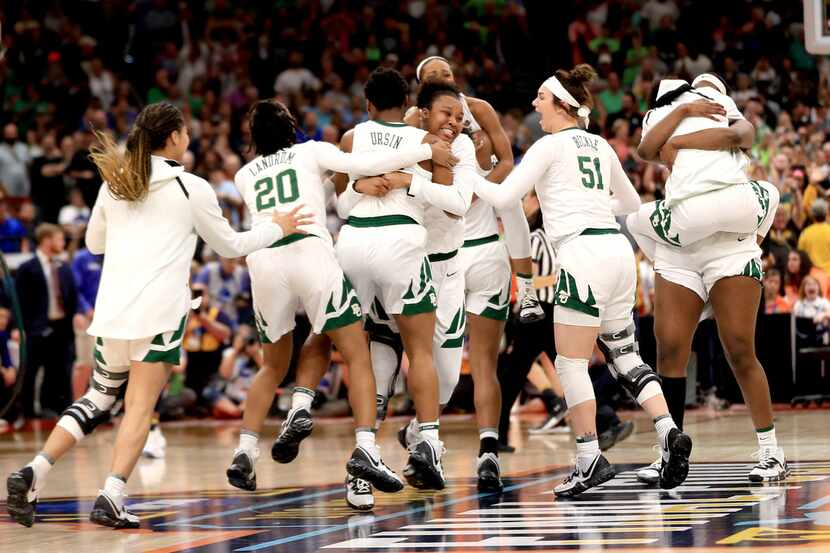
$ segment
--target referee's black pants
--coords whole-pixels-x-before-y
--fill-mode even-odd
[[[501,387],[502,396],[501,411],[499,425],[499,438],[502,443],[507,443],[510,420],[510,411],[517,398],[524,386],[531,367],[542,352],[546,353],[551,361],[555,361],[556,353],[553,326],[553,303],[539,302],[545,313],[545,319],[527,324],[515,323],[515,332],[510,353],[506,354],[499,364],[498,375]]]

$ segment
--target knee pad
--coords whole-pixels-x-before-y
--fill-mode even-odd
[[[78,441],[93,431],[96,427],[109,418],[109,413],[116,401],[127,380],[129,373],[129,366],[117,367],[107,367],[98,362],[94,368],[90,387],[85,394],[66,409],[57,424],[71,434]]]
[[[396,342],[389,340],[377,341],[370,332],[370,351],[373,371],[376,383],[376,394],[377,416],[378,420],[384,420],[387,413],[389,399],[394,393],[395,384],[399,371],[403,350],[399,337],[397,341],[397,348],[389,344]]]
[[[635,326],[632,322],[621,329],[602,332],[599,337],[600,348],[603,352],[608,362],[611,373],[625,390],[640,404],[661,392],[659,377],[653,369],[643,362],[639,354],[639,347],[635,337]]]
[[[593,387],[588,371],[589,359],[575,359],[557,355],[555,362],[555,367],[558,374],[565,393],[566,403],[570,408],[584,402],[595,399]]]
[[[434,362],[438,378],[439,390],[439,404],[444,405],[448,404],[459,381],[463,352],[463,348],[444,348],[438,347],[433,350]]]

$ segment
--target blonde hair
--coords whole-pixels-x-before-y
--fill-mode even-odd
[[[814,282],[818,290],[819,297],[822,293],[820,281],[815,277],[811,275],[805,275],[801,282],[799,289],[798,295],[801,300],[806,299],[806,286],[808,282]]]
[[[184,119],[179,109],[168,102],[159,102],[145,107],[138,116],[127,138],[126,151],[122,153],[114,141],[109,135],[97,130],[93,131],[99,142],[91,148],[90,158],[97,167],[103,179],[107,183],[109,192],[114,199],[135,202],[144,200],[148,194],[151,174],[151,153],[164,147],[167,139],[173,131],[180,130],[184,125]]]

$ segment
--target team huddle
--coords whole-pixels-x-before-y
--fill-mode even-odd
[[[300,354],[290,410],[270,451],[276,463],[290,463],[312,431],[311,402],[335,347],[350,368],[349,400],[354,417],[355,448],[345,468],[345,501],[357,511],[374,508],[374,492],[397,493],[407,483],[422,490],[445,488],[440,417],[459,380],[465,334],[469,345],[480,446],[475,469],[479,491],[493,493],[503,490],[498,452],[500,393],[496,370],[499,343],[510,308],[511,281],[515,272],[520,323],[529,323],[545,317],[533,287],[529,227],[521,207],[522,198],[535,188],[548,238],[559,268],[554,299],[555,368],[563,387],[576,442],[575,470],[553,490],[558,498],[574,497],[615,477],[613,465],[600,453],[596,424],[596,402],[588,368],[595,346],[601,348],[613,376],[653,419],[661,456],[637,475],[642,481],[671,490],[686,480],[693,440],[683,430],[685,371],[695,327],[701,318],[715,316],[727,356],[747,402],[759,444],[758,462],[747,476],[752,481],[784,480],[789,470],[775,436],[768,386],[753,346],[761,273],[759,242],[770,228],[779,198],[774,185],[749,180],[744,149],[751,147],[755,131],[736,108],[719,76],[704,73],[691,82],[663,79],[653,109],[645,116],[640,156],[671,167],[665,199],[643,205],[612,147],[601,137],[586,131],[593,103],[589,85],[596,74],[589,65],[558,71],[542,83],[533,102],[546,136],[534,143],[515,168],[509,142],[491,105],[458,92],[449,61],[434,55],[417,65],[417,105],[407,110],[409,87],[397,70],[378,68],[365,84],[368,118],[344,135],[339,146],[312,141],[297,144],[297,123],[286,107],[275,100],[258,101],[248,114],[255,158],[239,170],[234,181],[252,215],[252,230],[236,233],[224,218],[210,184],[180,166],[190,140],[180,111],[169,103],[151,104],[140,113],[123,154],[104,134],[93,158],[105,179],[88,225],[87,246],[106,258],[90,335],[96,336],[96,365],[90,390],[66,410],[41,451],[28,465],[8,476],[8,512],[20,524],[32,526],[38,496],[54,463],[100,424],[127,380],[124,416],[116,436],[112,468],[90,514],[90,521],[115,528],[137,528],[140,520],[124,506],[124,489],[149,431],[153,407],[179,357],[187,312],[197,304],[189,290],[189,265],[199,236],[222,257],[247,256],[256,324],[264,360],[247,397],[238,444],[226,473],[230,485],[255,491],[260,434],[277,389],[290,368],[295,311],[302,305],[313,329]],[[655,328],[658,345],[657,372],[640,358],[633,313],[637,282],[635,254],[616,220],[620,217],[657,272]],[[400,474],[384,463],[375,435],[385,416],[405,352],[408,362],[406,382],[417,415],[397,433],[409,456]],[[335,244],[326,225],[326,207],[333,195],[344,225]]]

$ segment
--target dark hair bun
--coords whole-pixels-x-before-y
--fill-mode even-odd
[[[575,85],[586,84],[592,81],[597,77],[597,73],[591,65],[587,64],[579,64],[569,72],[569,80]]]

